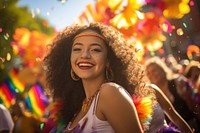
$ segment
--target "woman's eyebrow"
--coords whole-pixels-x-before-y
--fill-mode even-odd
[[[98,46],[102,48],[102,45],[98,43],[93,43],[89,45],[92,46]]]
[[[74,42],[72,46],[76,46],[77,45],[82,46],[83,44],[79,42],[75,43]]]
[[[98,43],[94,42],[95,43],[92,43],[88,46],[98,46],[102,48],[102,45]],[[77,43],[73,43],[73,47],[76,46],[82,46],[84,45],[80,42],[75,42]]]

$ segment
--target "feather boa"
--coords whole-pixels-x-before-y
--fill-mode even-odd
[[[136,96],[132,96],[132,99],[135,105],[139,118],[143,128],[143,130],[147,130],[149,126],[151,118],[152,118],[152,111],[153,113],[151,97],[150,96],[146,97]],[[48,120],[47,120],[43,129],[43,133],[50,133],[48,132],[55,133],[59,133],[63,131],[63,127],[65,127],[66,126],[63,121],[59,119],[59,112],[62,107],[62,101],[60,100],[50,104],[50,106],[46,109],[49,110],[49,115],[50,113]]]
[[[47,121],[45,122],[44,127],[42,130],[44,130],[41,132],[46,133],[61,133],[63,129],[63,128],[65,125],[63,120],[59,119],[59,112],[61,109],[63,105],[62,100],[57,100],[59,101],[54,102],[47,107],[47,109],[49,112],[49,116]]]
[[[144,97],[138,96],[133,95],[132,98],[138,114],[140,121],[142,124],[143,130],[147,130],[149,128],[150,122],[152,119],[152,115],[153,111],[152,104],[151,96]]]

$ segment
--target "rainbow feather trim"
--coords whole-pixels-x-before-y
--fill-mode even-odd
[[[140,121],[142,124],[143,129],[146,130],[149,128],[150,122],[152,118],[153,108],[152,110],[152,105],[151,96],[144,97],[138,96],[132,96],[132,99],[135,105],[136,109],[137,110]],[[60,100],[48,105],[50,106],[46,109],[49,110],[50,115],[47,122],[45,124],[43,131],[43,133],[49,133],[50,131],[54,133],[60,132],[62,131],[64,126],[65,126],[62,120],[60,120],[58,116],[59,114],[59,112],[63,105],[61,100]]]
[[[151,96],[144,97],[138,96],[133,95],[132,98],[133,101],[135,105],[140,121],[142,124],[143,129],[146,130],[149,128],[150,122],[152,119],[152,115],[153,111],[152,104]]]
[[[46,110],[49,110],[49,115],[48,119],[45,123],[45,125],[43,129],[43,133],[47,133],[51,132],[52,133],[60,133],[65,125],[64,126],[64,122],[60,119],[59,119],[58,115],[59,117],[59,112],[63,106],[63,102],[60,100],[57,101],[49,105]]]

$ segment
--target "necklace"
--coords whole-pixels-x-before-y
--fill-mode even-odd
[[[81,109],[84,113],[87,112],[93,100],[96,96],[99,91],[98,89],[92,96],[87,99],[87,98],[84,99],[82,105]]]

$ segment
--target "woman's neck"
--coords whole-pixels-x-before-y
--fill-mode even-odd
[[[83,80],[85,79],[82,80],[84,89],[86,96],[86,98],[90,98],[98,89],[99,91],[99,89],[104,82],[105,82],[105,78],[96,78],[94,79],[89,79],[85,80],[87,79]]]

